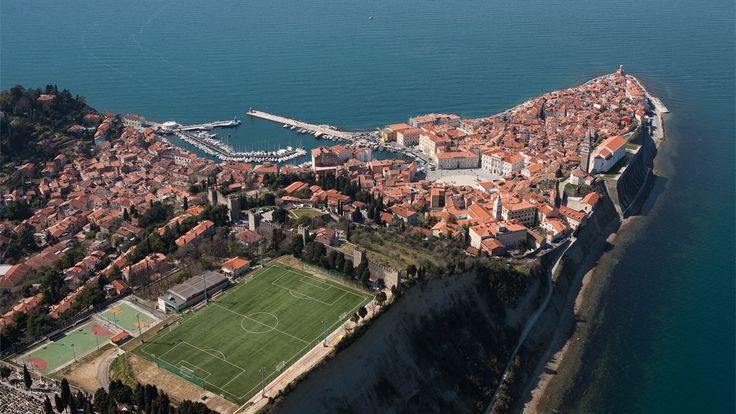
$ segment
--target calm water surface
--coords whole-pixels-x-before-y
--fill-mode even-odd
[[[601,319],[594,331],[577,388],[583,391],[565,405],[568,412],[734,412],[734,252],[734,4],[733,0],[665,1],[522,0],[511,2],[471,0],[449,1],[376,0],[347,2],[334,0],[112,1],[3,0],[0,4],[0,87],[58,85],[84,96],[98,109],[142,114],[151,119],[190,123],[243,116],[249,106],[291,117],[353,129],[371,128],[430,111],[454,112],[466,117],[490,114],[549,90],[572,86],[623,64],[669,105],[668,142],[661,150],[657,167],[660,175],[635,241],[628,246],[613,273]],[[316,146],[320,142],[264,121],[246,120],[242,127],[219,133],[242,148],[270,148],[286,145]]]

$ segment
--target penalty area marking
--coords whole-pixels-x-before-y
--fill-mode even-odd
[[[192,372],[191,373],[191,374],[198,377],[202,380],[208,378],[211,374],[209,371],[205,370],[190,362],[186,360],[182,360],[179,364],[179,369],[184,368]],[[206,375],[202,376],[198,376],[195,372],[196,371],[200,371]]]
[[[318,283],[327,285],[331,288],[340,290],[358,297],[364,297],[366,293],[331,280],[326,277],[319,277],[303,270],[288,267],[278,264],[271,264],[266,267],[262,269],[275,268],[286,271],[275,279],[277,280],[281,279],[286,273],[292,273],[302,278],[315,279]]]
[[[205,348],[204,351],[209,352],[211,352],[215,354],[219,354],[222,360],[226,362],[226,358],[224,354],[220,351],[215,349]]]
[[[344,292],[342,295],[336,298],[331,302],[326,302],[304,293],[299,292],[289,287],[281,285],[278,282],[285,276],[290,272],[295,273],[287,270],[282,274],[275,280],[271,282],[272,285],[288,291],[292,293],[292,296],[298,299],[304,299],[293,294],[295,293],[305,297],[326,306],[332,306],[345,296],[348,292],[342,289],[336,289]],[[303,278],[308,277],[294,273],[298,276]],[[336,288],[330,285],[329,288]],[[303,283],[302,280],[299,280],[300,283]],[[310,284],[306,285],[314,286]],[[330,289],[324,290],[326,291]]]

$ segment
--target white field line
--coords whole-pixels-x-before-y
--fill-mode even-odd
[[[316,343],[313,346],[318,346],[321,339],[322,335],[317,335],[314,339],[301,349],[295,354],[290,359],[286,360],[286,365],[290,368],[293,366],[292,361],[296,363],[295,359],[308,347],[314,342]],[[336,322],[329,326],[327,330],[331,332],[330,336],[334,334],[337,328],[333,329],[335,325],[344,323],[345,321],[338,319]],[[367,298],[362,301],[347,314],[352,314],[360,308],[366,300],[370,300],[370,298]],[[255,386],[250,390],[241,396],[240,399],[244,398],[260,386],[260,384]],[[267,380],[279,373],[276,371],[274,371],[263,379]],[[241,406],[236,412],[243,408]],[[268,388],[269,384],[264,388]]]
[[[321,282],[326,281],[330,286],[356,296],[361,299],[361,302],[348,312],[344,313],[347,315],[351,315],[365,303],[369,303],[372,298],[368,294],[340,285],[338,285],[328,280],[322,279],[305,272],[298,273],[298,269],[295,269],[275,263],[267,267],[263,267],[248,278],[250,280],[262,276],[257,273],[267,273],[263,270],[273,267],[279,268],[296,274],[300,276],[316,279]],[[318,334],[312,341],[308,342],[280,330],[275,330],[281,333],[285,334],[302,342],[306,342],[306,345],[298,351],[290,358],[286,362],[287,370],[292,367],[292,362],[296,362],[296,358],[308,347],[314,342],[316,347],[321,340],[322,334]],[[203,382],[207,384],[211,387],[231,396],[236,399],[239,400],[243,399],[261,385],[259,384],[255,386],[245,393],[239,396],[227,391],[222,388],[203,379]],[[326,329],[331,332],[329,336],[332,336],[337,330],[336,325],[346,322],[340,318]],[[230,379],[224,386],[229,384],[246,370],[225,360],[223,361],[241,370],[241,373]],[[217,302],[212,301],[211,303],[221,308],[245,318],[246,316],[217,304]],[[267,380],[279,373],[275,371],[263,378]],[[171,348],[173,349],[181,343],[185,343],[199,350],[199,348],[187,342],[183,341]],[[167,330],[159,339],[162,339],[172,332]],[[190,320],[201,314],[203,312],[198,312],[186,321]],[[205,351],[201,351],[217,359],[220,359]],[[162,356],[172,350],[168,349]],[[234,289],[230,292],[236,292],[238,289]],[[279,276],[279,278],[283,276],[283,274]],[[260,321],[255,321],[257,322],[262,324]],[[269,328],[270,326],[263,324]],[[187,363],[191,364],[188,360]]]
[[[266,327],[271,328],[275,331],[283,334],[297,340],[301,342],[307,342],[307,341],[288,333],[266,324],[259,321],[246,315],[244,315],[215,303],[212,304],[227,311],[253,321]]]
[[[225,362],[225,363],[234,367],[242,371],[245,371],[245,369],[224,359],[222,359],[216,356],[216,354],[213,354],[186,341],[181,342],[189,346],[218,360]],[[188,359],[187,362],[189,362]]]
[[[133,302],[132,302],[127,299],[125,299],[121,301],[121,303],[126,304],[132,308],[139,313],[146,316],[151,319],[150,326],[156,325],[157,323],[161,321],[160,319],[146,310],[142,308]]]
[[[300,282],[303,282],[303,279],[314,279],[322,283],[327,283],[329,288],[332,288],[343,292],[346,294],[350,294],[362,298],[366,295],[362,293],[362,295],[338,285],[328,282],[324,282],[320,279],[313,276],[307,274],[303,274],[303,275],[285,268],[285,273],[278,276],[275,280],[271,282],[273,285],[289,291],[294,291],[294,290],[288,287],[283,286],[277,283],[279,281],[288,273],[292,273],[300,277]],[[330,303],[328,303],[301,292],[295,291],[295,292],[299,294],[307,297],[317,302],[327,305],[331,306],[341,299],[344,295],[334,300]],[[310,283],[307,283],[309,286],[315,286]],[[327,289],[321,289],[326,291]]]
[[[229,380],[227,383],[223,384],[222,388],[224,388],[226,387],[238,377],[246,372],[247,371],[243,370],[241,372]]]
[[[170,348],[165,352],[157,357],[157,359],[163,359],[164,355],[168,354],[170,352],[174,349],[176,348],[184,342],[179,342]],[[166,362],[168,362],[167,360]]]
[[[324,291],[330,290],[332,287],[324,281],[319,281],[319,284],[315,284],[311,282],[312,277],[302,276],[300,280],[299,281],[306,284],[321,290]]]
[[[331,306],[335,304],[337,300],[338,300],[346,294],[344,292],[343,295],[329,303],[316,298],[310,295],[306,294],[285,286],[276,283],[289,273],[287,271],[275,280],[271,282],[272,285],[290,292],[293,294],[299,295],[317,302],[326,306]],[[297,296],[292,295],[296,298]]]
[[[194,370],[198,370],[201,371],[207,375],[203,377],[200,378],[203,380],[208,377],[212,375],[211,374],[210,372],[192,363],[187,360],[181,360],[179,365],[179,369],[183,367],[188,369],[191,370],[194,375]],[[188,365],[192,367],[193,368],[187,367],[184,365]]]
[[[300,276],[304,276],[315,279],[322,283],[326,283],[333,287],[347,292],[357,296],[363,297],[369,294],[358,290],[345,285],[334,282],[328,278],[321,278],[304,271],[286,266],[279,263],[269,264],[269,267],[274,267],[282,269],[288,272],[294,273]]]

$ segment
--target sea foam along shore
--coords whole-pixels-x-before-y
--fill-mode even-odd
[[[570,295],[564,309],[572,308],[574,312],[563,312],[558,321],[552,337],[523,395],[528,398],[523,407],[523,412],[532,414],[553,412],[560,407],[567,389],[571,386],[580,366],[583,353],[589,334],[600,316],[601,298],[608,286],[616,263],[621,259],[627,248],[636,238],[643,223],[647,218],[640,216],[632,216],[622,220],[618,229],[607,237],[607,242],[615,247],[609,251],[602,252],[597,264],[587,272],[577,275],[572,287],[580,286],[577,295]],[[651,137],[658,148],[664,140],[664,114],[669,112],[660,99],[652,95],[643,85],[639,83],[653,107],[655,130]],[[643,192],[638,196],[646,197],[648,192]],[[645,200],[635,200],[640,203]]]

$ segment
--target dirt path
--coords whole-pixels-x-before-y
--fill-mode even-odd
[[[104,388],[105,390],[109,390],[109,369],[112,362],[117,356],[117,348],[113,348],[113,352],[107,352],[100,358],[98,366],[97,375],[97,381],[100,387]]]
[[[70,365],[54,374],[53,376],[59,378],[66,378],[71,383],[93,394],[101,385],[98,380],[98,373],[101,365],[105,359],[111,356],[114,358],[116,349],[112,347],[99,353],[94,353],[87,356],[77,363]]]

